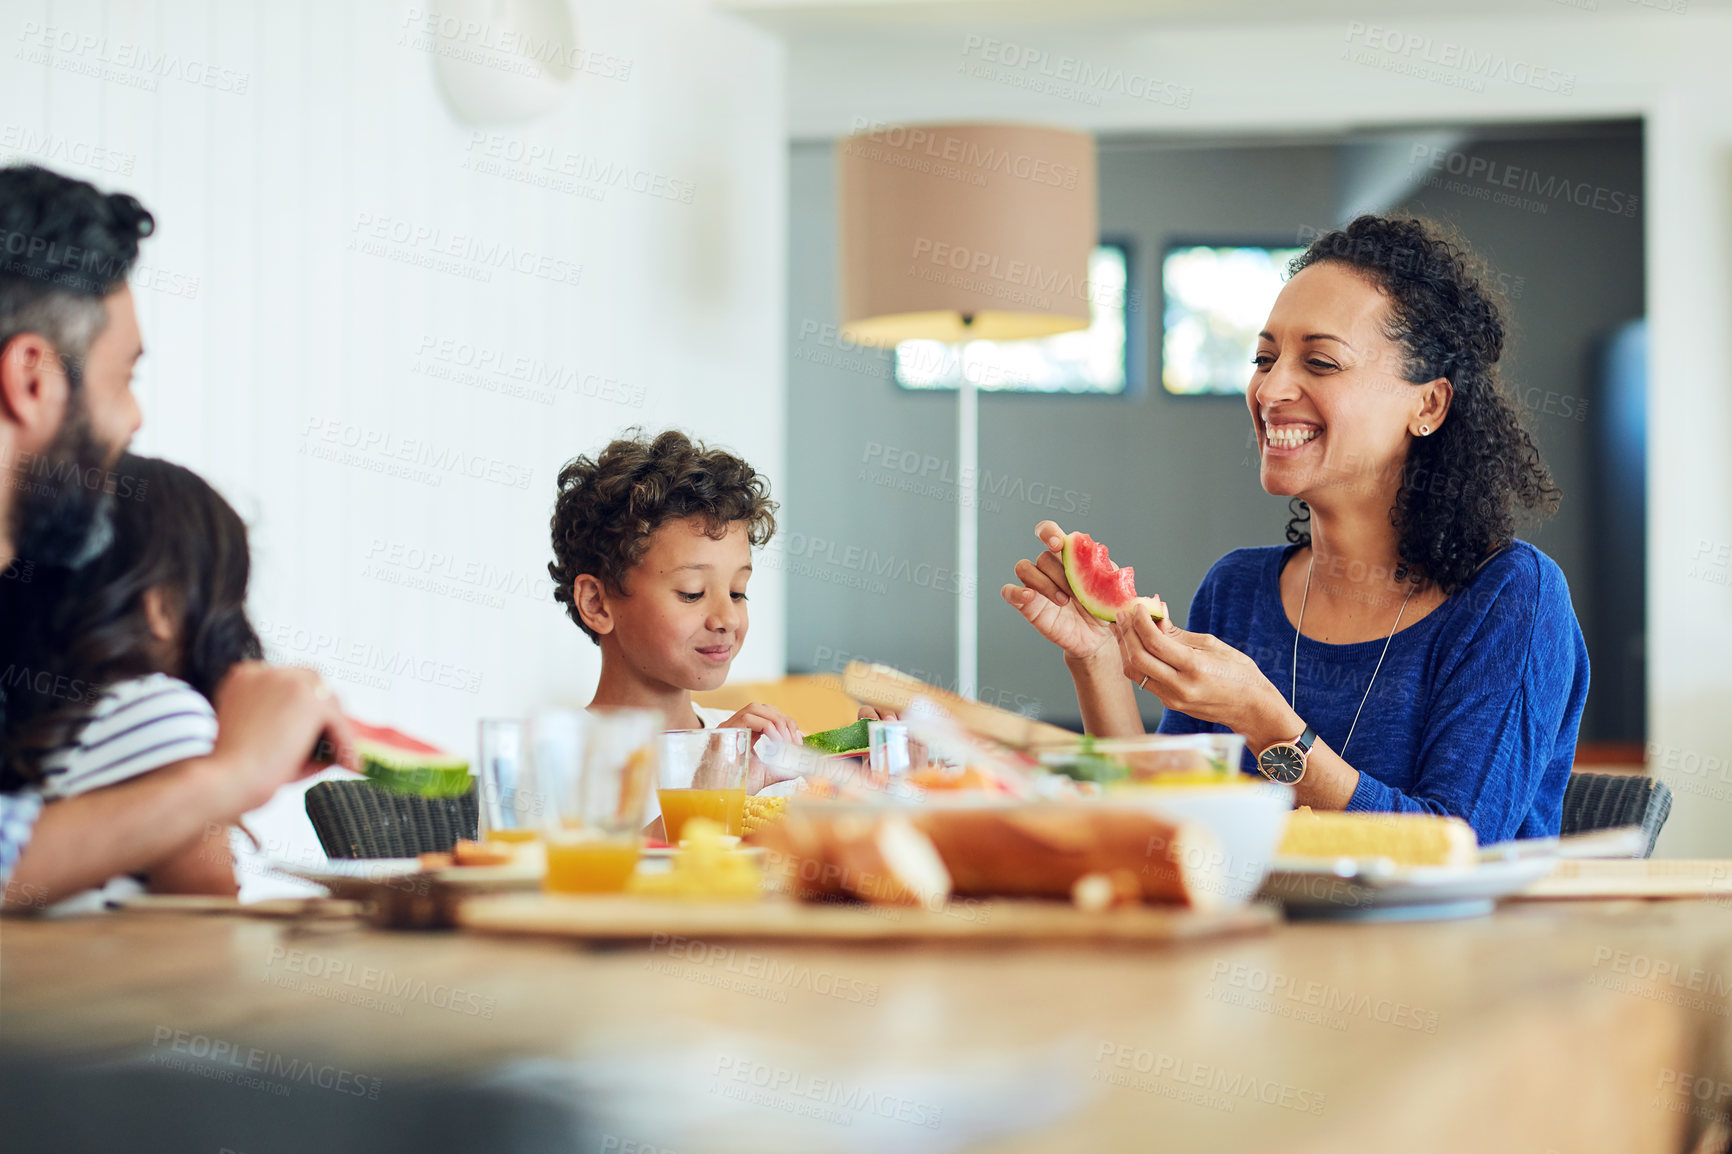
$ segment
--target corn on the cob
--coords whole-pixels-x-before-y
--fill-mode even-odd
[[[742,822],[742,835],[750,835],[767,827],[780,819],[786,811],[788,800],[785,796],[748,796],[745,800]]]
[[[1339,857],[1388,857],[1402,865],[1472,866],[1477,861],[1478,845],[1474,829],[1460,818],[1418,814],[1318,812],[1303,806],[1292,812],[1277,854],[1281,856],[1332,858]]]

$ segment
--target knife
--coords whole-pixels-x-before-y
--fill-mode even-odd
[[[923,682],[889,666],[853,661],[843,670],[841,686],[844,692],[863,704],[904,712],[917,697],[925,699],[970,731],[1016,749],[1025,749],[1034,745],[1076,742],[1080,734],[994,706],[971,700]]]
[[[1509,840],[1482,847],[1479,852],[1481,862],[1507,861],[1539,857],[1556,857],[1562,859],[1614,858],[1638,858],[1643,856],[1647,846],[1648,834],[1640,826],[1625,826],[1554,837]]]

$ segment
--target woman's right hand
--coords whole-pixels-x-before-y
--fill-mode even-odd
[[[1117,662],[1117,642],[1109,622],[1097,619],[1080,606],[1072,593],[1061,560],[1066,533],[1054,522],[1046,519],[1037,525],[1036,534],[1046,548],[1036,559],[1017,561],[1015,574],[1021,583],[1002,586],[1001,595],[1006,602],[1018,610],[1041,635],[1060,647],[1069,660],[1086,661],[1108,654]]]

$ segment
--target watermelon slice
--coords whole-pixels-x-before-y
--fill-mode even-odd
[[[808,735],[804,739],[805,745],[828,754],[847,754],[865,751],[868,746],[868,723],[866,719],[860,719],[850,725]]]
[[[388,727],[369,725],[350,718],[350,724],[355,734],[358,759],[362,773],[380,787],[400,793],[431,797],[457,797],[468,793],[474,786],[467,759],[447,753],[432,745]]]
[[[1144,601],[1150,615],[1158,621],[1165,618],[1159,606],[1153,599],[1142,599],[1137,596],[1132,566],[1120,567],[1111,561],[1106,547],[1082,532],[1072,532],[1066,536],[1063,549],[1063,565],[1071,590],[1080,606],[1096,618],[1109,621],[1116,620],[1119,611]]]

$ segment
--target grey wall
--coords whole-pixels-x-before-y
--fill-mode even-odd
[[[1402,202],[1402,209],[1454,223],[1507,284],[1514,330],[1503,368],[1563,496],[1558,516],[1521,534],[1558,562],[1566,575],[1589,649],[1592,672],[1590,697],[1581,732],[1582,740],[1642,741],[1641,713],[1627,706],[1644,698],[1640,663],[1629,658],[1643,631],[1643,597],[1614,596],[1599,583],[1604,544],[1614,536],[1604,501],[1595,497],[1603,406],[1600,359],[1603,344],[1619,325],[1644,314],[1641,145],[1639,125],[1567,139],[1485,141],[1459,146],[1463,168],[1484,159],[1482,174],[1471,181],[1423,167],[1432,182]],[[1495,196],[1505,192],[1528,204],[1496,203]],[[1493,186],[1485,175],[1513,171]],[[1633,215],[1611,210],[1631,206]]]
[[[1100,162],[1102,235],[1131,245],[1135,389],[1125,398],[982,395],[979,624],[981,697],[1074,725],[1078,707],[1056,650],[1033,633],[997,595],[1017,559],[1038,548],[1031,529],[1045,515],[1109,542],[1119,563],[1136,565],[1139,588],[1185,607],[1211,563],[1232,547],[1281,541],[1286,503],[1261,491],[1243,398],[1175,398],[1159,388],[1159,259],[1167,243],[1188,238],[1291,242],[1304,230],[1331,226],[1345,195],[1339,144],[1219,147],[1103,143]],[[840,346],[834,333],[837,314],[834,162],[829,144],[799,144],[791,158],[789,463],[782,531],[766,560],[789,567],[789,669],[831,671],[851,656],[882,660],[948,685],[955,677],[955,396],[912,394],[893,385],[887,353]],[[1512,370],[1543,410],[1547,393],[1588,399],[1588,422],[1536,414],[1536,431],[1566,493],[1581,492],[1593,419],[1588,348],[1594,335],[1641,311],[1640,221],[1552,204],[1544,217],[1433,188],[1407,203],[1459,221],[1474,247],[1524,280],[1515,307],[1521,336]],[[1640,145],[1633,139],[1488,147],[1612,185],[1639,190]],[[1589,510],[1583,500],[1567,500],[1557,521],[1528,536],[1555,557],[1570,577],[1584,625]],[[1148,723],[1158,720],[1159,703],[1145,696]]]

